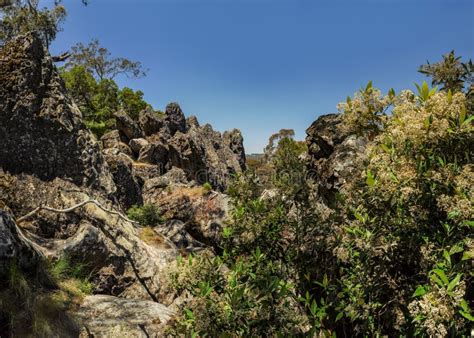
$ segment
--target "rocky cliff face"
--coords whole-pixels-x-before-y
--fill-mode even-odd
[[[209,181],[218,189],[225,189],[230,172],[240,172],[245,165],[241,133],[234,131],[222,135],[207,125],[201,127],[195,118],[186,119],[178,104],[169,104],[163,117],[145,110],[137,122],[117,112],[117,128],[97,142],[81,121],[81,113],[69,98],[51,58],[35,35],[26,35],[16,39],[0,50],[0,183],[0,276],[0,296],[11,264],[17,264],[21,270],[32,271],[47,259],[52,260],[67,256],[72,263],[87,266],[94,292],[75,308],[68,310],[83,336],[108,336],[125,333],[132,336],[160,336],[173,314],[174,296],[164,294],[162,286],[167,282],[166,267],[178,256],[178,250],[193,251],[216,243],[220,229],[227,215],[228,199],[220,192],[204,190],[199,184]],[[167,219],[166,223],[144,236],[145,228],[123,215],[127,207],[144,202],[160,205]],[[0,329],[9,330],[8,321],[0,308]]]
[[[26,173],[33,174],[42,179],[49,180],[60,177],[80,185],[99,188],[108,193],[112,193],[115,189],[110,172],[100,152],[99,145],[85,127],[81,120],[81,113],[65,93],[65,88],[49,55],[43,48],[39,39],[32,35],[20,37],[0,50],[0,138],[2,142],[0,149],[0,166],[13,173]]]

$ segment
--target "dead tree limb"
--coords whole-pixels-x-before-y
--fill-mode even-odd
[[[89,199],[75,205],[69,208],[63,209],[58,209],[46,206],[41,205],[33,210],[27,214],[17,219],[16,222],[18,224],[28,219],[33,216],[41,210],[45,210],[58,213],[68,213],[73,211],[90,203],[95,205],[107,213],[115,215],[124,220],[138,225],[140,223],[129,219],[129,218],[124,215],[120,213],[113,210],[108,209],[101,205],[97,200]]]
[[[71,55],[69,52],[66,52],[58,56],[52,56],[52,61],[55,62],[63,62],[67,60]]]

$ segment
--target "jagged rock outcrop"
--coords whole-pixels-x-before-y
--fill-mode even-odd
[[[96,295],[89,297],[70,314],[82,325],[84,335],[109,336],[126,334],[121,329],[134,336],[161,336],[173,312],[163,304],[170,305],[176,300],[161,288],[170,281],[165,268],[176,259],[179,249],[195,251],[216,245],[228,213],[228,197],[199,184],[209,181],[216,189],[225,190],[230,174],[241,171],[246,165],[241,134],[235,130],[222,135],[209,125],[200,126],[196,118],[186,120],[178,103],[169,104],[163,116],[151,111],[141,112],[138,123],[119,111],[115,116],[117,129],[103,135],[99,143],[83,124],[81,113],[69,97],[49,55],[35,35],[29,34],[9,42],[0,52],[0,136],[3,141],[0,151],[0,267],[2,274],[10,261],[15,260],[21,267],[32,271],[46,260],[67,256],[72,264],[85,265]],[[151,232],[127,218],[124,211],[133,204],[151,203],[159,206],[168,221]]]
[[[28,173],[33,174],[44,180],[51,180],[58,176],[70,180],[79,185],[97,187],[108,193],[114,192],[115,188],[111,175],[100,152],[99,146],[81,121],[81,112],[66,94],[65,88],[48,52],[43,49],[40,38],[33,34],[27,34],[7,43],[0,51],[0,138],[2,142],[0,149],[0,166],[13,173]]]
[[[129,140],[142,137],[142,131],[137,123],[128,115],[124,111],[120,111],[115,114],[116,126],[120,133],[127,140]]]
[[[114,147],[128,155],[132,152],[134,161],[159,166],[158,172],[162,174],[174,167],[182,169],[186,174],[188,181],[193,181],[202,184],[208,182],[216,189],[225,190],[229,179],[232,174],[240,172],[245,169],[245,154],[242,135],[239,130],[235,129],[222,134],[213,130],[209,123],[201,127],[196,117],[192,116],[186,120],[180,106],[176,103],[169,103],[163,117],[147,108],[140,113],[138,124],[123,114],[116,114],[118,131],[113,131],[106,134],[101,138],[104,148]],[[123,140],[128,141],[128,146],[124,144]],[[139,171],[143,174],[143,166]]]
[[[362,136],[353,135],[343,131],[341,127],[342,120],[341,115],[333,114],[327,114],[319,117],[306,131],[306,143],[308,147],[308,168],[316,183],[318,188],[319,195],[326,204],[331,205],[335,202],[337,193],[344,192],[343,186],[360,177],[363,163],[366,159],[365,150],[368,143],[368,139]]]
[[[155,112],[149,109],[146,109],[139,113],[139,125],[145,135],[149,136],[154,134],[161,130],[164,126],[165,122],[164,116],[160,116]]]
[[[225,143],[232,139],[228,135],[226,139],[218,132],[213,130],[209,124],[202,126],[193,126],[185,133],[177,133],[169,140],[170,158],[169,162],[171,166],[175,166],[183,169],[186,173],[189,180],[193,180],[200,184],[207,182],[211,183],[213,187],[219,190],[224,190],[227,186],[228,181],[231,175],[242,171],[245,167],[245,156],[243,152],[243,144],[239,141],[238,137],[233,139],[235,142],[231,147],[230,143]],[[235,149],[240,149],[241,153],[236,155]],[[232,131],[233,135],[241,134],[237,131]]]
[[[223,132],[223,138],[224,144],[226,144],[237,156],[240,166],[243,170],[246,168],[245,157],[245,150],[243,144],[243,138],[241,132],[237,129],[232,129],[234,130]]]
[[[165,119],[167,123],[167,126],[171,134],[173,135],[178,131],[185,133],[186,131],[186,120],[183,112],[179,104],[175,103],[171,103],[167,105],[165,112]]]

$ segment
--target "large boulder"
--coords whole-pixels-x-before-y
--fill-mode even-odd
[[[308,147],[308,169],[317,185],[319,194],[324,203],[331,206],[335,203],[337,194],[345,192],[343,188],[361,176],[363,168],[363,163],[367,160],[365,151],[369,140],[365,137],[348,134],[341,127],[342,120],[341,115],[333,114],[320,116],[306,131],[307,135],[306,139],[306,143]]]
[[[157,113],[150,109],[146,109],[139,113],[139,125],[143,132],[147,136],[152,135],[160,131],[163,127],[165,122],[164,117],[160,117]]]
[[[119,111],[114,114],[116,122],[116,126],[120,133],[122,137],[129,141],[129,140],[142,137],[143,135],[142,131],[137,123],[127,114],[123,111]]]
[[[175,313],[165,306],[156,302],[140,300],[126,299],[103,295],[92,295],[86,297],[80,307],[76,312],[77,316],[83,327],[83,331],[79,337],[124,337],[137,338],[160,337],[165,336],[165,331],[167,323],[171,320]]]
[[[164,144],[160,142],[150,143],[146,145],[140,149],[139,154],[138,161],[153,164],[159,165],[163,167],[165,166],[168,160],[168,147]]]
[[[33,33],[19,37],[7,43],[0,51],[0,138],[2,142],[0,149],[0,166],[13,173],[31,173],[46,181],[59,177],[70,180],[77,184],[98,188],[109,193],[115,190],[111,174],[100,152],[99,146],[92,134],[87,130],[81,119],[81,112],[68,96],[65,87],[49,54],[43,47],[40,39]]]

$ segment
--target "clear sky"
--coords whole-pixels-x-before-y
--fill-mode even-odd
[[[91,0],[87,7],[81,5],[79,0],[63,0],[69,13],[64,29],[52,46],[52,52],[59,54],[77,42],[88,42],[95,37],[115,55],[141,61],[149,70],[147,78],[138,79],[118,78],[119,85],[143,90],[147,101],[157,109],[163,109],[168,102],[178,101],[186,115],[196,114],[201,124],[210,123],[218,131],[239,127],[243,133],[247,153],[261,152],[271,134],[282,128],[294,128],[298,139],[305,138],[305,130],[319,115],[336,111],[336,105],[372,79],[375,86],[385,91],[392,87],[397,90],[414,87],[413,83],[423,79],[416,69],[426,60],[437,61],[441,55],[453,49],[463,57],[474,58],[474,0],[350,0],[344,1],[286,0]]]

